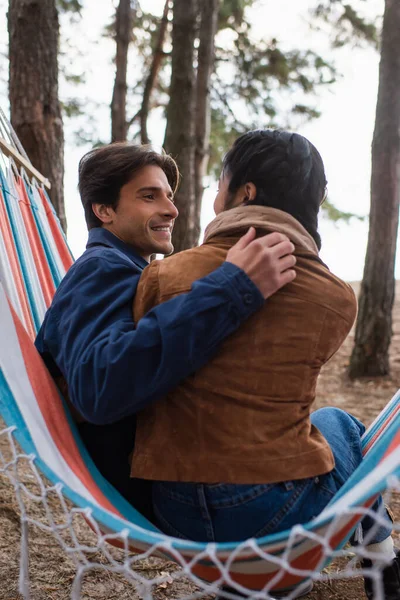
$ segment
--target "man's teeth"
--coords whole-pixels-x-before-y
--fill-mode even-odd
[[[152,227],[153,230],[158,231],[165,231],[169,232],[170,231],[170,227]]]

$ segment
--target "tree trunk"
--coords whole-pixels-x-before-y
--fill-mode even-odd
[[[195,152],[195,192],[194,225],[192,232],[191,246],[197,245],[200,233],[200,221],[202,198],[204,189],[203,180],[207,172],[209,153],[211,119],[210,100],[210,79],[214,66],[214,40],[217,29],[220,0],[203,0],[201,11],[201,22],[199,36],[198,61],[196,91],[196,112],[195,137],[196,141]]]
[[[134,15],[131,5],[131,0],[120,0],[116,13],[115,37],[116,43],[116,72],[111,105],[111,141],[126,141],[128,127],[126,117],[127,76],[128,51],[131,39]]]
[[[156,83],[158,74],[164,55],[163,49],[168,23],[168,14],[170,6],[170,0],[166,0],[162,17],[159,28],[156,46],[154,51],[153,58],[149,73],[145,85],[140,113],[140,124],[141,140],[142,144],[149,144],[150,140],[148,136],[147,127],[147,123],[150,106],[150,100],[152,91]]]
[[[375,127],[372,146],[372,161],[370,225],[365,267],[361,289],[354,347],[351,358],[349,373],[351,377],[384,375],[389,373],[389,349],[392,332],[392,312],[395,286],[394,271],[399,211],[400,188],[400,3],[396,0],[386,0],[383,24],[379,84]]]
[[[195,145],[194,138],[195,110],[195,86],[194,65],[195,51],[194,47],[198,10],[197,0],[174,0],[172,40],[170,101],[167,110],[167,124],[164,145],[166,151],[172,155],[178,163],[182,178],[181,184],[176,196],[176,204],[180,214],[175,224],[173,238],[175,252],[191,247],[191,233],[194,227],[195,186],[194,177],[194,167]]]
[[[63,227],[66,232],[66,222],[63,191],[64,161],[64,137],[60,103],[58,97],[58,59],[59,23],[55,0],[10,0],[8,16],[10,69],[9,76],[9,89],[11,113],[11,122],[24,148],[32,163],[51,183],[50,197]]]

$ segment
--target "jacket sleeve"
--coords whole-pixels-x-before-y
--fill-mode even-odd
[[[132,304],[140,275],[133,272],[127,261],[115,262],[96,257],[89,260],[79,267],[79,274],[69,280],[57,294],[54,304],[47,316],[39,336],[67,381],[71,402],[86,420],[95,424],[107,424],[133,414],[166,393],[189,375],[203,366],[213,355],[222,341],[263,304],[263,297],[244,272],[228,262],[208,276],[196,282],[189,293],[180,295],[150,310],[135,328],[132,316]],[[151,282],[153,286],[152,297],[156,298],[156,275]]]

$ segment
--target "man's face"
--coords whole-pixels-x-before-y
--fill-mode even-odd
[[[178,215],[178,211],[173,202],[173,193],[163,170],[157,166],[146,166],[137,173],[134,178],[121,188],[118,204],[115,211],[109,206],[108,211],[110,222],[103,221],[103,226],[127,244],[135,248],[139,255],[148,260],[151,254],[157,253],[167,255],[173,252],[173,246],[171,242],[171,235],[175,219]]]

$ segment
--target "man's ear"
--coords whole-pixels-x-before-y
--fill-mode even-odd
[[[92,208],[93,212],[98,219],[104,224],[112,224],[114,216],[114,209],[109,205],[93,203]]]
[[[250,182],[247,182],[244,186],[245,198],[245,202],[249,202],[253,201],[256,197],[257,193],[257,189],[254,183]]]

